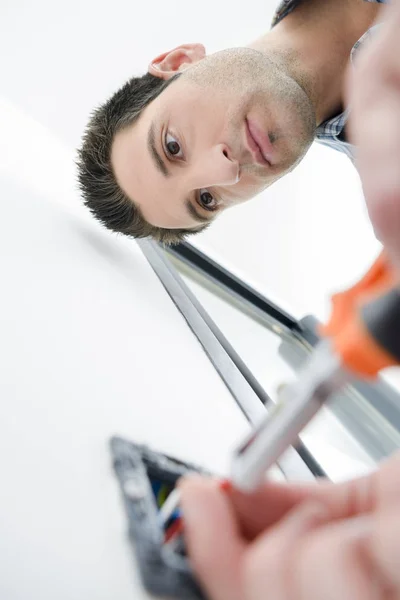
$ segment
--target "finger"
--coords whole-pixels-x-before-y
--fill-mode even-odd
[[[325,505],[332,518],[345,518],[370,509],[373,502],[373,498],[370,478],[364,478],[343,484],[333,484],[329,482],[306,485],[300,485],[280,484],[267,482],[254,493],[244,493],[232,487],[228,492],[220,490],[217,480],[211,480],[196,478],[196,486],[212,486],[216,496],[228,498],[239,530],[244,538],[251,540],[286,516],[292,509],[306,501],[315,501]]]
[[[381,463],[379,471],[375,474],[376,490],[376,504],[379,508],[383,509],[398,508],[400,504],[400,452],[396,452],[393,456]]]
[[[398,502],[400,491],[400,451],[380,466],[379,470],[361,478],[338,484],[321,481],[311,484],[304,485],[267,482],[255,492],[250,494],[231,489],[228,494],[231,505],[236,516],[237,525],[245,538],[252,540],[261,532],[278,522],[294,508],[306,500],[313,501],[323,504],[330,513],[332,519],[343,519],[371,511],[378,506],[392,502]],[[210,480],[209,484],[214,486],[216,494],[226,497],[227,493],[219,489],[217,480]],[[199,477],[198,484],[203,481]]]
[[[398,498],[397,505],[393,505],[391,509],[384,510],[379,513],[373,521],[371,535],[368,544],[368,553],[379,574],[380,578],[388,591],[389,596],[395,598],[400,598],[400,517],[399,508],[400,498]]]
[[[246,554],[244,564],[244,574],[245,588],[248,592],[248,597],[254,599],[264,597],[267,591],[269,597],[275,600],[293,600],[298,597],[291,595],[290,586],[290,575],[292,567],[292,557],[296,555],[296,549],[301,539],[315,529],[325,523],[329,515],[321,505],[314,503],[306,503],[291,511],[282,521],[262,534],[249,548]]]
[[[400,499],[400,452],[396,452],[393,456],[381,463],[376,471],[366,476],[340,484],[323,484],[315,488],[314,498],[329,509],[332,519],[344,519],[371,512],[375,510],[399,505]]]
[[[252,493],[243,493],[235,489],[230,490],[229,497],[235,512],[242,533],[246,538],[251,540],[261,532],[278,522],[285,516],[296,506],[308,499],[313,497],[315,493],[314,486],[306,486],[283,484],[279,484],[268,482]]]
[[[235,515],[231,504],[226,494],[222,493],[214,481],[198,477],[191,477],[180,482],[182,512],[185,529],[185,538],[190,559],[194,569],[202,585],[212,600],[243,600],[243,593],[241,573],[241,562],[245,548],[245,544],[240,535]]]
[[[241,530],[244,536],[251,539],[283,518],[295,507],[306,501],[313,501],[324,505],[332,519],[339,519],[348,518],[357,514],[371,511],[375,503],[376,474],[368,476],[340,484],[333,484],[329,482],[320,482],[306,485],[266,483],[255,492],[248,495],[232,488],[229,494]]]
[[[297,554],[294,561],[292,573],[291,590],[292,597],[301,600],[312,598],[322,598],[326,600],[383,600],[385,587],[376,569],[366,553],[366,545],[371,533],[372,516],[368,515],[329,524],[306,536],[299,545]]]

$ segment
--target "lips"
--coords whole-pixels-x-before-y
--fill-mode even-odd
[[[268,135],[261,131],[253,121],[247,119],[245,120],[246,128],[246,134],[248,146],[255,159],[259,164],[271,166],[272,162],[273,150],[272,144],[269,140]]]

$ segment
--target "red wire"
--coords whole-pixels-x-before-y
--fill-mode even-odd
[[[172,539],[183,532],[184,528],[182,519],[179,516],[168,528],[165,533],[165,535],[164,542],[167,543]]]

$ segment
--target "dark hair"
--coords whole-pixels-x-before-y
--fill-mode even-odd
[[[134,123],[139,117],[144,108],[153,100],[169,85],[178,78],[179,74],[166,81],[147,73],[143,76],[132,78],[106,102],[94,111],[84,133],[81,147],[78,152],[77,164],[79,185],[85,204],[96,218],[111,230],[136,238],[151,237],[166,244],[175,244],[181,242],[185,235],[197,233],[205,229],[207,225],[196,230],[186,229],[167,229],[153,226],[145,220],[139,208],[123,191],[117,183],[111,164],[111,149],[115,134],[122,129]]]

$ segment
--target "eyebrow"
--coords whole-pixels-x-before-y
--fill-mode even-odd
[[[150,127],[148,132],[147,143],[150,154],[157,169],[159,171],[166,177],[170,177],[171,174],[162,158],[158,152],[156,147],[155,136],[155,126],[153,122]],[[186,199],[185,203],[185,207],[188,214],[198,223],[203,224],[209,223],[214,219],[211,217],[207,217],[197,212],[190,199]]]
[[[213,217],[207,217],[198,213],[190,200],[191,199],[186,199],[185,204],[186,209],[188,214],[195,220],[199,223],[203,224],[206,223],[210,223],[213,219]]]
[[[150,127],[148,132],[147,143],[150,154],[157,169],[159,171],[163,174],[164,177],[170,177],[171,174],[163,160],[157,150],[155,140],[155,127],[153,122]]]

